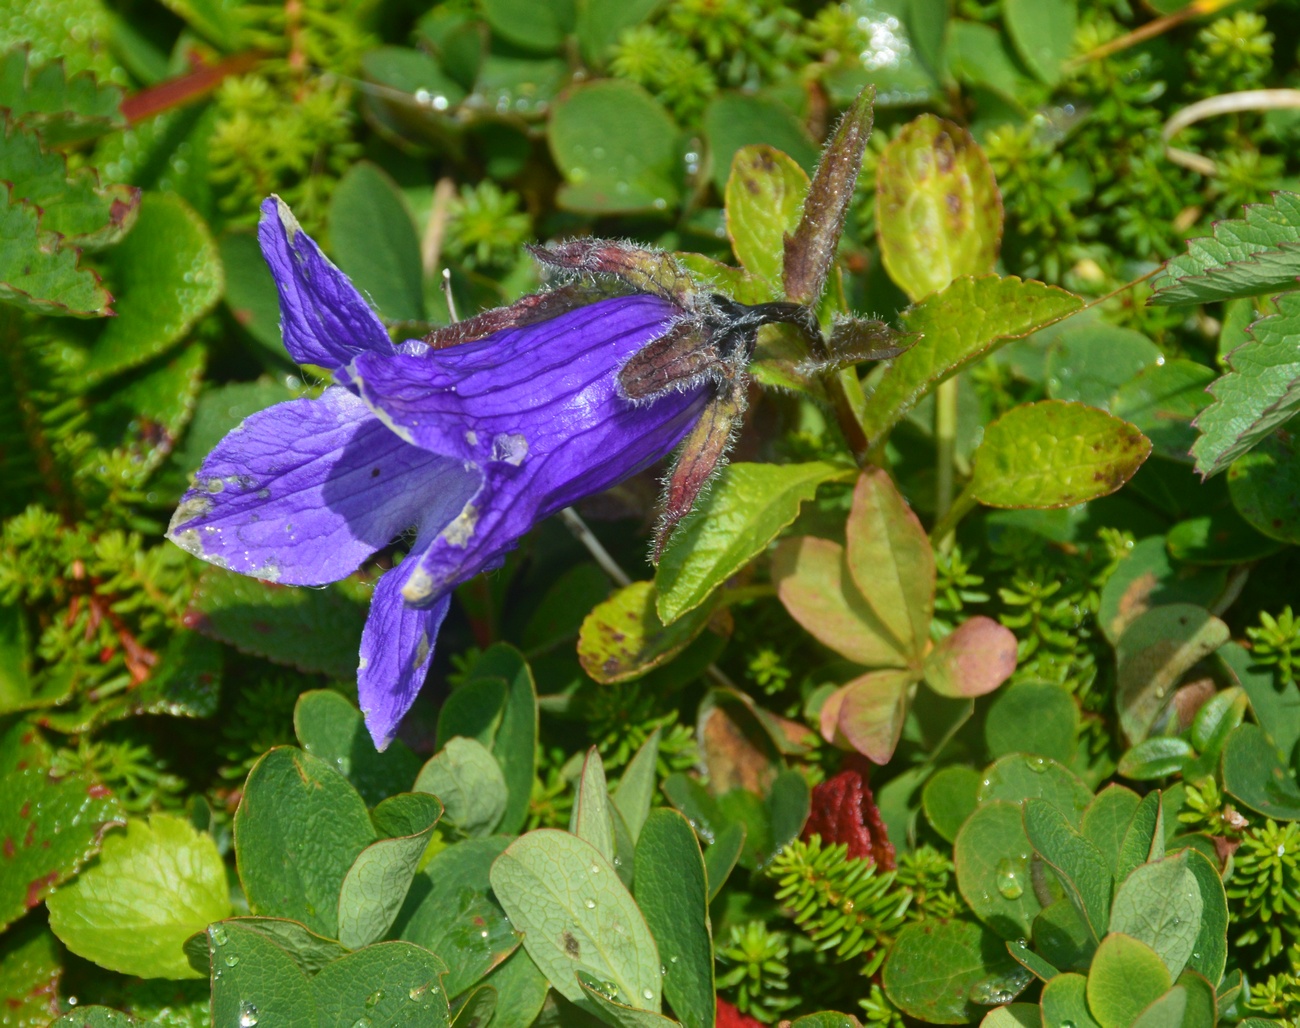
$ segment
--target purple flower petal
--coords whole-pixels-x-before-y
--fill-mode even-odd
[[[387,425],[418,447],[471,462],[484,470],[484,487],[433,541],[417,563],[402,593],[410,603],[424,601],[492,564],[540,519],[581,498],[607,488],[662,458],[680,441],[703,407],[705,388],[669,394],[650,403],[634,403],[621,395],[616,377],[622,364],[649,341],[662,335],[681,311],[671,303],[646,294],[601,301],[536,325],[499,332],[478,341],[418,356],[359,355],[350,366],[351,384]]]
[[[407,445],[375,418],[361,400],[334,386],[317,400],[303,399],[284,402],[250,417],[215,448],[196,474],[197,485],[185,495],[173,518],[167,535],[192,554],[240,573],[287,584],[318,585],[342,579],[403,530],[423,522],[439,528],[458,515],[480,486],[481,474],[459,462]]]
[[[400,589],[405,578],[400,567],[383,574],[376,586],[362,639],[358,683],[359,702],[368,729],[378,749],[383,750],[391,741],[402,718],[410,708],[425,680],[439,629],[449,608],[450,592],[440,595],[431,606],[418,609],[404,604]]]
[[[281,326],[285,347],[295,362],[336,370],[362,352],[393,353],[393,347],[382,323],[347,277],[322,254],[318,246],[301,228],[286,204],[274,195],[263,202],[258,234],[263,253],[278,287],[281,312]]]

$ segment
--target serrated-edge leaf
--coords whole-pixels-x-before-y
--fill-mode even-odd
[[[902,416],[935,386],[1012,339],[1019,338],[1059,320],[1081,308],[1084,300],[1064,290],[1037,281],[991,275],[959,278],[940,292],[925,298],[903,316],[903,332],[920,336],[917,343],[891,362],[869,398],[864,417],[864,431],[874,444],[902,418]]]
[[[1188,240],[1187,253],[1170,259],[1152,284],[1155,290],[1148,303],[1170,305],[1200,303],[1257,295],[1283,289],[1296,289],[1300,275],[1300,194],[1279,192],[1273,195],[1272,202],[1248,205],[1244,209],[1244,218],[1217,222],[1212,229],[1212,236]]]
[[[1277,313],[1257,320],[1248,330],[1250,338],[1227,356],[1229,371],[1207,387],[1216,400],[1192,421],[1199,433],[1191,451],[1199,473],[1207,477],[1221,471],[1275,429],[1300,412],[1300,291],[1279,296]]]
[[[0,107],[19,123],[37,130],[50,146],[91,137],[114,128],[125,127],[125,119],[120,110],[122,91],[119,86],[99,84],[89,71],[68,76],[61,58],[35,67],[29,64],[30,54],[26,46],[13,49],[0,57]]]
[[[27,203],[10,203],[9,185],[0,182],[0,271],[0,300],[34,313],[88,318],[110,315],[113,298],[103,286],[96,272],[79,266],[80,253],[76,248],[63,246],[59,234],[41,230],[39,209]]]

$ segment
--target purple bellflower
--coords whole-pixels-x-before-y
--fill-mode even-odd
[[[563,287],[434,333],[425,340],[392,344],[382,323],[346,276],[325,257],[277,197],[263,203],[259,240],[278,287],[285,348],[296,362],[329,369],[335,381],[319,398],[286,401],[247,418],[209,453],[171,520],[168,537],[195,556],[232,571],[287,585],[316,586],[341,580],[404,532],[414,531],[407,558],[377,581],[362,639],[358,676],[360,705],[376,746],[386,747],[423,683],[454,586],[499,563],[536,522],[651,465],[672,451],[694,426],[710,397],[710,384],[697,375],[680,377],[652,395],[632,397],[620,385],[620,372],[639,351],[670,333],[689,313],[667,290],[613,296],[575,307],[576,287]]]

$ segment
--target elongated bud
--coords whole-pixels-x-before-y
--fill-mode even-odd
[[[783,277],[786,296],[790,301],[815,306],[820,297],[833,261],[860,170],[866,143],[872,128],[874,87],[868,86],[858,96],[842,118],[822,156],[809,188],[802,218],[794,233],[785,239]]]

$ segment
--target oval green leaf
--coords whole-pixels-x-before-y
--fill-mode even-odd
[[[1006,508],[1049,508],[1070,506],[1113,493],[1129,480],[1150,454],[1151,442],[1134,427],[1098,409],[1083,404],[1059,401],[1045,401],[1016,407],[990,425],[974,458],[971,487],[974,498],[985,505]]]

